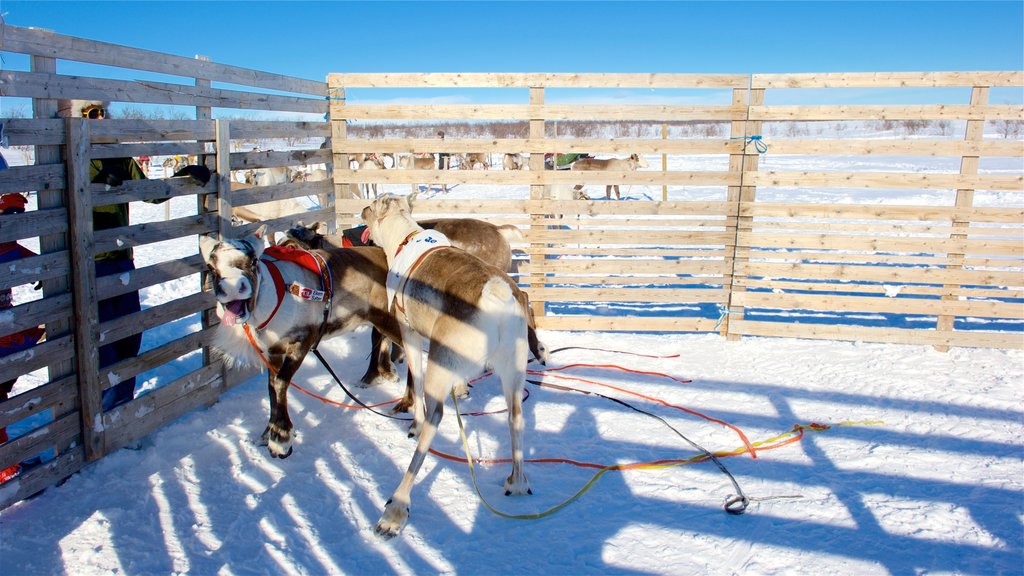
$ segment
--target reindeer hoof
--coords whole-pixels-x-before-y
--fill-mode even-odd
[[[386,504],[384,511],[375,528],[375,533],[385,539],[389,539],[398,535],[405,524],[408,518],[410,510],[409,506],[397,505],[390,500]]]

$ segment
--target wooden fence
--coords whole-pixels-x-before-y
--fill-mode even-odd
[[[518,225],[525,234],[520,280],[528,288],[542,329],[716,332],[727,336],[760,335],[855,339],[965,346],[1022,347],[1022,206],[974,203],[974,191],[1022,191],[1022,177],[978,169],[985,157],[1024,157],[1021,142],[983,139],[985,120],[1024,118],[1021,106],[988,103],[990,88],[1023,85],[1024,73],[786,75],[422,74],[332,75],[323,83],[0,24],[0,51],[29,56],[30,69],[0,71],[0,97],[32,99],[32,118],[1,118],[10,145],[33,147],[33,163],[0,172],[0,193],[34,193],[35,205],[24,214],[0,216],[0,241],[38,246],[39,255],[11,262],[0,271],[0,289],[40,283],[37,295],[3,312],[5,333],[45,325],[46,339],[26,352],[0,358],[0,381],[26,377],[40,384],[0,403],[0,423],[13,438],[0,446],[0,470],[41,454],[43,464],[0,487],[0,509],[45,487],[197,407],[212,403],[224,390],[252,374],[228,372],[209,350],[214,299],[203,289],[197,235],[243,236],[255,226],[231,226],[232,207],[328,194],[319,209],[274,219],[269,226],[278,231],[300,218],[352,225],[366,200],[352,199],[350,183],[375,183],[404,190],[423,181],[522,191],[501,198],[425,199],[417,213],[468,215]],[[378,120],[416,123],[508,120],[526,123],[523,138],[446,138],[444,152],[529,153],[529,171],[350,170],[347,155],[358,153],[437,153],[436,138],[357,139],[351,121]],[[772,122],[878,119],[954,119],[967,122],[964,137],[883,140],[799,138],[751,140]],[[765,92],[834,86],[967,86],[970,102],[920,106],[765,106]],[[771,157],[832,155],[837,148],[845,155],[941,156],[963,159],[959,173],[924,173],[762,169]],[[91,159],[144,156],[187,156],[214,169],[216,178],[202,187],[182,177],[128,182],[114,189],[87,182]],[[522,88],[524,104],[384,105],[347,97],[345,91],[395,87]],[[552,91],[609,87],[726,93],[718,105],[545,104]],[[771,191],[796,186],[830,189],[949,189],[949,205],[783,202]],[[726,133],[699,138],[658,135],[575,139],[559,137],[557,124],[583,120],[655,123],[720,122]],[[56,118],[57,100],[66,98],[188,107],[195,120]],[[666,164],[635,172],[582,173],[543,169],[544,152],[661,156]],[[544,186],[580,184],[603,187],[606,183],[661,189],[662,200],[589,201],[551,200]],[[295,168],[333,161],[334,180],[241,188],[232,182],[239,171],[287,166]],[[771,312],[821,311],[846,319],[857,313],[931,316],[929,326],[901,327],[771,320]],[[99,409],[102,390],[125,378],[153,375],[154,388],[113,412]],[[58,73],[64,60],[166,75],[159,81],[127,81]],[[136,289],[150,294],[142,312],[100,324],[95,302]],[[92,255],[115,248],[133,247],[139,269],[126,276],[95,278]],[[100,369],[96,351],[101,342],[139,333],[147,336],[140,356]],[[92,233],[92,206],[130,202],[134,218],[128,227]],[[225,119],[222,110],[314,115],[314,120]],[[173,217],[139,218],[155,199],[177,206]],[[697,157],[717,161],[713,169],[668,169],[671,163]],[[161,287],[186,284],[188,296],[160,300]],[[687,198],[688,190],[712,188],[715,198]],[[275,151],[253,150],[255,144],[290,141]],[[1011,326],[975,330],[994,320],[1008,320]],[[768,141],[769,154],[758,154],[755,144]]]
[[[182,414],[213,402],[228,388],[254,373],[226,370],[208,348],[216,320],[211,292],[203,290],[197,238],[199,234],[241,235],[254,226],[231,226],[231,207],[331,193],[330,182],[305,182],[246,188],[229,195],[233,171],[314,164],[330,159],[320,144],[328,137],[326,84],[76,38],[33,29],[1,25],[2,51],[30,56],[30,70],[0,72],[0,96],[31,98],[32,119],[0,118],[10,147],[34,147],[34,163],[0,171],[0,193],[35,195],[35,207],[22,214],[0,216],[0,242],[20,242],[41,254],[5,264],[0,274],[0,290],[39,283],[35,298],[3,311],[4,335],[44,324],[46,338],[32,349],[0,358],[0,381],[23,378],[40,384],[0,403],[0,428],[7,428],[12,439],[0,446],[0,470],[38,456],[43,464],[0,486],[0,509],[50,485],[103,455],[134,442]],[[91,159],[130,157],[186,157],[214,168],[216,177],[203,187],[184,177],[126,182],[116,189],[88,182]],[[94,120],[56,117],[60,98],[190,106],[195,120],[116,119]],[[175,76],[178,82],[126,81],[59,74],[58,66],[68,60]],[[137,289],[148,304],[141,312],[99,323],[96,301]],[[134,248],[137,270],[129,274],[95,278],[92,255],[126,247]],[[97,350],[102,343],[141,333],[145,335],[141,354],[100,369]],[[124,405],[107,412],[101,411],[101,391],[117,382],[138,376],[138,387],[158,386]],[[130,202],[131,226],[92,233],[92,206]],[[317,121],[211,120],[213,109],[318,114]],[[253,151],[254,143],[282,141],[310,142],[308,149]],[[330,220],[332,206],[302,216]],[[296,219],[287,215],[269,224],[279,230]],[[164,286],[188,296],[161,299]],[[214,83],[253,87],[253,91],[217,88]],[[261,93],[262,88],[297,93],[294,97]],[[156,200],[171,204],[173,211],[145,203]]]
[[[1021,140],[985,139],[985,121],[1024,122],[1022,105],[989,103],[990,89],[1024,85],[1021,72],[752,75],[510,74],[333,74],[328,77],[336,187],[352,182],[407,185],[426,182],[459,185],[521,187],[522,200],[431,200],[421,203],[420,214],[475,214],[525,227],[529,260],[521,279],[532,297],[540,328],[718,332],[731,338],[758,335],[965,346],[1023,347],[1024,214]],[[442,123],[455,120],[529,122],[527,139],[444,139],[445,152],[530,155],[530,171],[346,171],[347,155],[354,152],[437,153],[438,139],[361,139],[347,137],[351,121]],[[770,93],[834,89],[888,89],[887,96],[899,102],[903,90],[958,88],[967,101],[920,105],[766,105]],[[563,89],[599,91],[607,88],[725,93],[725,103],[713,105],[546,104],[546,93]],[[721,123],[728,131],[712,138],[668,137],[665,129],[643,138],[558,139],[552,125],[575,121],[608,121],[651,125],[686,122]],[[520,89],[522,104],[373,104],[372,90],[441,88]],[[809,137],[801,123],[840,123],[839,135],[850,123],[923,121],[943,122],[963,132],[958,136],[877,138],[824,136]],[[851,156],[862,164],[879,157],[946,158],[959,164],[959,171],[787,169],[763,169],[766,160],[790,159],[787,166],[820,165],[820,158]],[[635,172],[587,172],[543,170],[542,156],[555,153],[588,152],[599,156],[636,154],[662,158],[662,165]],[[546,194],[546,185],[641,185],[665,191],[661,201],[555,201]],[[798,186],[824,192],[851,191],[843,203],[777,200]],[[669,170],[671,161],[697,155],[719,157],[718,170]],[[711,200],[673,200],[669,192],[702,187],[718,188],[719,196]],[[1010,174],[978,171],[981,160],[1009,157],[1015,165]],[[338,200],[341,222],[355,224],[362,201]],[[975,205],[975,191],[1017,193],[1015,198]],[[945,205],[914,203],[914,194],[947,190]],[[765,137],[772,123],[792,128],[784,137]],[[881,204],[873,190],[886,190],[891,199]],[[365,104],[346,96],[358,89]]]

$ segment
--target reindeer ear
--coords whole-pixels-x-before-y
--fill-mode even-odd
[[[204,261],[208,263],[210,259],[210,255],[215,247],[220,243],[220,241],[212,237],[201,235],[199,238],[199,245],[200,253]]]
[[[264,239],[260,236],[254,234],[245,238],[244,241],[248,243],[253,249],[255,253],[254,258],[258,259],[262,254],[265,248]],[[265,225],[260,227],[262,228],[266,226]]]
[[[414,203],[418,197],[419,191],[417,190],[410,193],[406,198],[407,204],[411,213]]]

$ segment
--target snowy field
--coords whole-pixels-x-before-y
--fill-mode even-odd
[[[925,347],[757,338],[729,342],[717,336],[541,332],[549,348],[586,347],[558,352],[546,368],[532,363],[532,380],[604,394],[665,419],[664,423],[597,395],[528,384],[526,457],[609,465],[670,460],[679,465],[606,472],[570,506],[537,520],[505,519],[490,512],[475,495],[468,465],[431,455],[418,476],[409,523],[400,537],[382,542],[372,528],[408,463],[415,443],[405,437],[406,423],[332,405],[293,390],[289,402],[297,436],[294,455],[278,461],[254,443],[267,421],[266,376],[257,376],[226,394],[214,407],[189,414],[145,439],[140,449],[116,452],[39,496],[0,512],[0,555],[6,574],[426,574],[430,573],[517,574],[647,573],[662,574],[909,574],[913,573],[1024,574],[1024,354],[1020,351],[956,349],[944,354]],[[501,486],[510,465],[485,462],[475,467],[481,493],[499,511],[521,515],[542,512],[573,497],[598,471],[559,462],[527,464],[534,496],[504,498]],[[471,397],[460,405],[464,418],[473,456],[488,459],[508,457],[508,433],[497,384],[487,378],[475,384]],[[759,190],[761,200],[953,205],[954,191],[809,190],[792,188]],[[918,172],[957,173],[958,161],[941,159],[835,157],[808,159],[770,156],[761,161],[761,170],[897,170],[912,162]],[[369,350],[369,333],[363,330],[320,346],[337,373],[351,381],[361,375]],[[752,501],[744,516],[728,515],[721,506],[736,488],[711,462],[680,462],[701,455],[667,426],[716,454]],[[322,367],[309,357],[294,383],[334,402],[349,402]],[[137,249],[138,265],[196,253],[195,240],[179,240]],[[192,293],[199,282],[191,278],[142,291],[144,308]],[[457,457],[463,449],[450,402],[434,449]],[[142,394],[194,367],[186,360],[139,377]],[[449,198],[524,197],[526,189],[494,191],[481,187],[455,186]],[[199,326],[192,318],[145,334],[144,349]],[[725,170],[724,156],[674,159],[672,170]],[[977,194],[977,205],[1024,206],[1020,191]],[[724,199],[725,188],[672,189],[670,199]],[[401,392],[397,385],[356,391],[367,403],[390,401]],[[132,204],[134,221],[165,218],[165,205]],[[981,172],[1020,174],[1020,160],[984,161]],[[622,187],[623,197],[660,199],[660,187]],[[172,200],[173,217],[194,212],[194,199]],[[20,378],[16,394],[38,384],[40,377]],[[781,437],[813,422],[830,428]],[[746,444],[765,447],[757,452],[725,457]],[[38,297],[20,286],[14,301]]]

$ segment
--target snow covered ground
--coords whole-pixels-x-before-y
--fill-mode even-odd
[[[86,468],[61,486],[0,512],[0,555],[6,574],[238,574],[519,573],[795,574],[1024,573],[1024,404],[1024,354],[1020,351],[957,349],[942,354],[927,347],[755,338],[729,342],[717,336],[541,332],[548,347],[583,346],[559,352],[530,379],[609,395],[665,419],[666,424],[597,395],[528,385],[526,444],[530,459],[567,459],[604,465],[688,459],[700,454],[668,426],[712,452],[732,452],[748,442],[777,446],[797,424],[832,426],[776,448],[720,459],[753,502],[743,516],[727,515],[721,505],[736,489],[712,462],[606,473],[572,505],[539,520],[510,520],[493,514],[476,498],[467,464],[430,456],[419,475],[409,524],[399,538],[382,542],[371,530],[414,450],[401,422],[324,403],[293,389],[289,401],[297,436],[294,455],[278,461],[254,443],[268,419],[265,376],[256,377],[226,394],[214,407],[187,415],[147,438],[140,450],[121,450]],[[485,463],[475,468],[483,497],[510,515],[542,512],[574,496],[598,471],[557,462],[527,464],[534,496],[507,499],[500,488],[510,465]],[[832,191],[791,189],[764,191],[792,201],[952,204],[952,191]],[[506,458],[509,436],[503,413],[464,417],[474,457]],[[357,378],[368,356],[369,336],[365,330],[323,343],[321,349],[342,378]],[[294,383],[333,401],[348,402],[323,368],[309,358]],[[460,411],[491,412],[505,407],[495,381],[481,380]],[[195,240],[177,240],[136,250],[139,265],[195,253]],[[834,157],[815,167],[768,153],[761,169],[854,170],[848,164],[864,159]],[[190,278],[143,291],[143,306],[153,306],[195,291],[198,281]],[[462,451],[451,403],[434,448],[455,456]],[[140,393],[152,389],[186,369],[187,361],[140,377]],[[144,347],[198,326],[196,319],[145,333]],[[718,169],[723,157],[689,157],[672,164],[672,170]],[[672,191],[671,199],[724,199],[724,189],[682,188]],[[979,205],[1024,205],[1024,193],[978,194]],[[397,385],[356,391],[367,403],[389,401],[401,392]],[[913,159],[921,171],[956,172],[959,166],[940,159]],[[135,220],[164,219],[166,206],[132,205]],[[449,198],[479,198],[493,193],[482,187],[455,186]],[[983,164],[983,171],[1021,173],[1019,159]],[[659,199],[661,190],[636,185],[623,196]],[[186,215],[195,203],[186,198],[171,201],[172,215]],[[22,377],[15,392],[30,389],[39,379]],[[37,297],[21,286],[15,301]],[[895,169],[881,161],[860,170]]]

